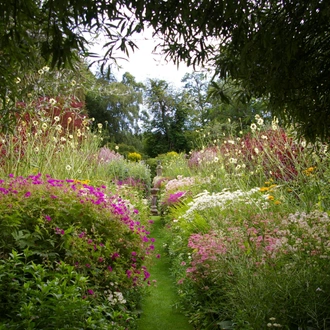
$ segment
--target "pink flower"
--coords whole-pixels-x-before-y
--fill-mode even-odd
[[[46,215],[44,216],[47,221],[51,221],[52,220],[50,216],[48,215]]]

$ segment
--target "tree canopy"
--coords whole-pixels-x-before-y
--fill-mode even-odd
[[[176,62],[185,60],[188,65],[211,64],[218,76],[235,80],[254,97],[269,96],[271,110],[288,123],[293,123],[303,135],[312,140],[318,137],[326,139],[330,134],[330,2],[323,0],[243,0],[239,1],[223,0],[168,0],[156,1],[134,0],[34,0],[9,0],[0,2],[0,72],[1,96],[3,100],[16,88],[13,82],[18,70],[22,70],[40,56],[51,62],[53,66],[60,66],[66,63],[73,64],[75,58],[88,53],[87,48],[86,32],[93,34],[102,34],[106,37],[105,47],[107,51],[103,60],[114,60],[116,56],[115,51],[119,49],[125,52],[136,47],[131,36],[148,26],[153,27],[155,35],[161,38],[160,46],[168,58]]]

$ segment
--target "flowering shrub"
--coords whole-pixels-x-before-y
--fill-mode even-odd
[[[188,221],[192,221],[194,213],[205,209],[216,208],[223,209],[234,208],[236,204],[242,204],[253,205],[261,209],[267,208],[268,204],[264,197],[268,198],[266,196],[260,197],[259,188],[254,188],[246,192],[239,190],[230,193],[227,189],[224,189],[220,192],[211,194],[206,190],[198,195],[194,196],[193,200],[188,204],[189,208],[182,217]]]
[[[327,213],[317,212],[308,213],[298,212],[284,217],[280,214],[258,215],[249,214],[240,224],[224,219],[218,229],[214,226],[210,232],[191,234],[188,240],[187,249],[181,248],[176,256],[182,260],[180,265],[185,272],[179,272],[178,284],[187,308],[193,298],[203,309],[208,311],[197,320],[194,310],[192,312],[198,322],[218,323],[230,320],[229,324],[250,324],[252,329],[266,328],[270,318],[276,318],[276,324],[292,329],[310,324],[326,324],[329,316],[328,310],[330,281],[327,275],[327,267],[330,257],[330,248],[327,237],[330,233],[330,219]],[[295,304],[297,297],[304,298],[299,305]],[[182,246],[182,240],[175,248]]]
[[[218,160],[217,156],[218,152],[217,148],[215,147],[211,147],[198,151],[194,151],[192,152],[188,161],[188,166],[191,168],[197,168],[203,165],[207,165],[214,162],[216,163]]]
[[[136,162],[141,161],[142,157],[139,153],[134,152],[132,153],[128,153],[127,157],[128,159],[128,160]]]
[[[268,129],[248,134],[244,138],[238,139],[226,140],[224,144],[220,147],[220,153],[225,157],[224,161],[228,170],[232,167],[237,170],[243,166],[254,173],[257,169],[263,172],[265,177],[272,176],[274,179],[287,181],[296,178],[299,173],[301,168],[306,167],[308,163],[305,159],[306,155],[306,149],[302,144],[295,141],[293,137],[289,137],[283,129],[277,128],[275,129]]]
[[[76,273],[89,279],[81,290],[81,299],[91,299],[91,306],[98,304],[108,304],[110,309],[118,312],[123,309],[129,313],[129,308],[136,306],[138,294],[148,282],[149,274],[146,267],[146,260],[153,250],[152,240],[149,236],[147,225],[142,224],[137,210],[131,206],[129,202],[107,191],[105,186],[95,187],[82,183],[78,180],[60,180],[38,174],[33,176],[25,177],[17,177],[11,176],[7,181],[1,180],[0,193],[0,253],[5,263],[9,261],[15,250],[19,254],[25,253],[27,262],[47,270],[52,278],[58,277],[58,265],[70,265]],[[9,294],[13,297],[13,302],[10,308],[15,309],[15,297],[19,298],[18,292],[14,289],[5,295],[1,294],[1,304],[6,303]],[[112,283],[116,283],[111,294],[124,299],[110,299],[104,292]],[[119,322],[126,323],[124,319]],[[44,281],[49,280],[45,276]]]
[[[167,182],[165,186],[165,191],[177,191],[178,189],[182,189],[183,187],[187,187],[191,186],[195,184],[195,178],[193,177],[189,177],[177,176],[177,179],[173,179]]]
[[[98,156],[98,161],[100,164],[107,163],[114,161],[123,159],[123,156],[116,152],[106,147],[102,147],[99,151]]]

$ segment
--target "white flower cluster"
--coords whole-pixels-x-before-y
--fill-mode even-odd
[[[224,189],[220,192],[211,194],[206,190],[199,194],[195,196],[193,201],[188,204],[190,207],[182,217],[188,221],[190,220],[194,212],[210,208],[217,207],[224,209],[231,207],[235,204],[240,203],[249,204],[253,204],[263,208],[267,208],[267,203],[264,198],[260,198],[260,195],[256,195],[254,199],[252,195],[258,193],[260,188],[256,187],[246,192],[239,190],[232,192],[228,191],[228,189]]]
[[[121,304],[125,304],[126,302],[126,300],[124,298],[122,293],[120,292],[113,292],[110,290],[105,290],[104,292],[107,296],[107,298],[111,305]]]

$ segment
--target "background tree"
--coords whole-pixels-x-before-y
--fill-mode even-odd
[[[218,123],[228,123],[226,122],[236,123],[236,133],[250,129],[250,126],[255,120],[256,115],[258,115],[266,122],[270,123],[273,117],[267,106],[268,99],[264,98],[254,98],[245,90],[235,82],[228,79],[227,81],[221,80],[213,81],[209,84],[208,95],[208,100],[211,104],[208,116],[208,122],[211,123],[217,122]]]
[[[161,39],[160,46],[168,58],[177,62],[184,60],[189,65],[196,65],[209,61],[215,68],[218,75],[224,79],[230,76],[237,81],[254,97],[269,96],[272,111],[288,123],[292,123],[308,138],[312,140],[319,136],[325,139],[330,135],[330,78],[330,62],[329,58],[330,46],[330,1],[318,0],[301,1],[295,0],[265,0],[261,1],[245,0],[236,2],[229,0],[218,1],[214,0],[182,0],[154,1],[134,0],[116,0],[110,2],[106,0],[56,0],[30,0],[24,1],[10,0],[0,2],[0,39],[1,59],[0,65],[2,113],[6,114],[6,96],[13,97],[15,93],[15,86],[13,82],[18,72],[35,60],[38,55],[51,62],[53,66],[73,62],[75,58],[88,53],[85,30],[93,34],[104,34],[106,38],[105,46],[106,52],[103,60],[114,60],[118,55],[114,53],[118,48],[127,53],[136,46],[130,37],[135,33],[140,31],[146,26],[150,26]]]
[[[208,122],[209,118],[210,111],[212,107],[211,103],[208,101],[207,97],[210,80],[205,73],[200,73],[195,72],[191,73],[186,73],[182,80],[184,84],[183,90],[189,95],[189,103],[191,110],[189,113],[189,123],[191,129],[197,129],[204,126]]]
[[[137,137],[140,132],[139,123],[138,124],[140,106],[142,103],[142,92],[145,86],[141,83],[137,83],[131,74],[125,72],[120,83],[113,77],[107,78],[102,76],[95,80],[95,85],[86,95],[86,106],[89,116],[95,118],[94,125],[102,124],[105,131],[105,138],[104,142],[123,143],[132,145],[141,143],[140,139]]]
[[[166,81],[162,80],[155,80],[149,79],[146,89],[146,110],[143,111],[143,115],[141,119],[143,120],[145,150],[147,154],[153,157],[159,154],[168,152],[169,151],[184,151],[187,145],[184,133],[187,115],[187,103],[184,95],[177,91],[174,91]]]

